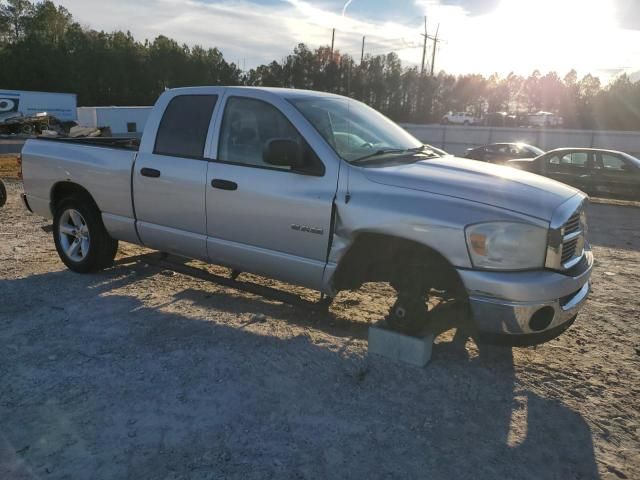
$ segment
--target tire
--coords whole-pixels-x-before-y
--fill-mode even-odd
[[[55,205],[53,231],[56,249],[60,258],[69,269],[78,273],[87,273],[99,271],[111,265],[117,252],[118,241],[110,237],[105,228],[98,208],[90,197],[81,195],[74,195],[63,199]]]
[[[385,318],[388,326],[393,330],[410,335],[415,335],[425,331],[429,323],[429,316],[427,304],[427,293],[420,294],[419,292],[415,292],[407,294],[403,292],[398,292],[397,298],[389,313]]]
[[[390,283],[397,295],[396,300],[385,319],[391,329],[410,335],[415,335],[425,330],[429,323],[429,317],[427,301],[430,288],[424,278],[424,274],[430,267],[418,257],[406,256],[403,252],[395,261],[396,271]]]
[[[4,206],[8,198],[6,189],[4,184],[0,179],[0,208]]]

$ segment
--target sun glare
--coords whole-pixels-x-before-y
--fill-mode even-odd
[[[457,65],[447,65],[452,70],[507,73],[511,71],[525,74],[537,69],[543,71],[555,70],[562,74],[573,68],[585,73],[594,69],[594,65],[612,69],[622,67],[627,58],[620,48],[622,37],[617,23],[614,2],[610,0],[503,0],[492,12],[476,17],[465,15],[463,20],[459,15],[448,14],[441,4],[438,13],[444,14],[449,18],[443,19],[443,34],[448,37],[447,56],[460,59]]]

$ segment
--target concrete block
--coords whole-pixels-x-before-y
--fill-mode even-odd
[[[369,327],[368,344],[368,352],[385,357],[394,361],[403,362],[420,367],[424,367],[429,362],[431,357],[434,338],[434,334],[430,332],[425,332],[421,335],[415,336],[408,335],[391,330],[387,327],[386,322],[383,320]]]

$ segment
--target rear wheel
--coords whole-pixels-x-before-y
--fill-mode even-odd
[[[90,198],[78,194],[64,199],[57,204],[55,209],[53,230],[55,246],[62,261],[70,270],[80,273],[95,272],[111,265],[117,252],[118,242],[110,237],[104,226],[98,209]]]

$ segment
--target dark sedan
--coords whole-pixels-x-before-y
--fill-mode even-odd
[[[537,147],[522,143],[496,143],[467,150],[465,158],[483,161],[491,163],[503,163],[511,159],[534,158],[544,153],[544,151]]]
[[[520,159],[508,161],[507,165],[549,177],[580,189],[591,195],[598,196],[611,196],[640,199],[640,160],[628,154],[617,151],[583,148],[563,148],[550,151],[534,159]]]

